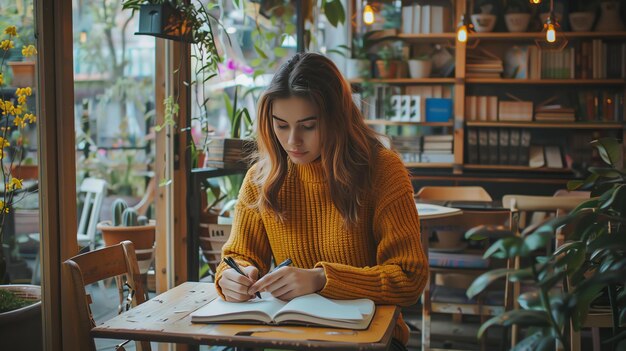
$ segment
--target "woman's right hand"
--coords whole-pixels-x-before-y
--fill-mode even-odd
[[[242,271],[247,275],[245,276],[240,274],[232,268],[225,269],[223,272],[218,284],[221,288],[227,302],[243,302],[254,298],[255,294],[248,294],[249,287],[258,280],[258,269],[253,266],[248,266],[246,267],[242,267]]]

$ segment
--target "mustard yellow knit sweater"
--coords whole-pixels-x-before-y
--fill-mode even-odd
[[[259,189],[251,180],[256,167],[250,169],[243,183],[236,208],[231,236],[223,249],[223,257],[231,256],[242,266],[254,265],[258,268],[261,276],[267,273],[270,267],[272,254],[277,263],[290,257],[294,266],[309,269],[323,266],[327,281],[320,294],[328,298],[339,299],[369,298],[377,304],[411,305],[417,301],[427,281],[428,265],[420,243],[420,229],[418,215],[413,197],[413,189],[404,165],[394,152],[384,149],[377,156],[373,189],[367,195],[359,214],[360,221],[355,228],[346,230],[343,226],[343,219],[331,200],[320,161],[298,166],[289,162],[288,174],[279,195],[280,206],[287,211],[287,221],[281,222],[271,214],[251,207],[257,200]],[[406,344],[408,340],[408,328],[400,316],[393,336]],[[220,280],[222,271],[228,267],[222,263],[217,267],[216,282]],[[223,296],[217,283],[218,293]]]

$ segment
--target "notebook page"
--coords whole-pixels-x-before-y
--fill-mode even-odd
[[[218,297],[209,303],[191,314],[192,321],[201,322],[212,322],[241,320],[256,320],[267,323],[271,323],[272,317],[287,303],[278,299],[272,297],[271,294],[262,294],[262,299],[255,299],[244,302],[228,302]]]
[[[353,300],[334,300],[326,298],[318,294],[310,294],[298,297],[292,300],[288,303],[279,311],[277,315],[285,313],[296,313],[303,314],[324,319],[342,320],[351,321],[359,321],[363,319],[363,315],[371,313],[374,309],[374,303],[370,300],[365,299]]]

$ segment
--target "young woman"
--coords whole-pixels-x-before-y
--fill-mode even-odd
[[[258,159],[247,173],[239,195],[231,236],[223,249],[223,257],[232,257],[241,267],[248,277],[239,274],[225,264],[218,265],[216,276],[216,288],[224,300],[236,302],[250,300],[259,291],[270,292],[273,296],[285,300],[314,292],[333,299],[369,298],[378,304],[412,305],[417,301],[427,281],[428,265],[420,243],[419,219],[413,197],[413,189],[406,170],[398,156],[380,143],[375,132],[365,125],[362,115],[353,102],[349,85],[332,61],[318,53],[297,54],[279,69],[259,103],[258,110]],[[408,328],[400,316],[394,335],[395,349],[403,349],[408,340]],[[277,264],[290,257],[294,264],[268,274],[273,256]]]

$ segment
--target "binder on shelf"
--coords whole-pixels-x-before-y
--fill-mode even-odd
[[[479,164],[485,165],[489,163],[489,135],[488,130],[484,128],[480,128],[478,131],[479,160]]]
[[[509,132],[509,148],[510,146],[509,160],[508,165],[518,165],[520,144],[520,129],[511,129]]]
[[[529,161],[527,165],[532,168],[537,168],[544,167],[545,165],[544,151],[543,146],[534,145],[529,147]]]
[[[468,164],[479,164],[478,149],[478,131],[473,128],[469,128],[467,136],[468,150]]]
[[[520,133],[520,140],[519,155],[518,164],[526,166],[529,165],[529,151],[531,139],[531,135],[530,130],[522,129]],[[542,154],[543,156],[543,151]]]
[[[499,158],[498,154],[499,142],[498,129],[496,128],[490,128],[488,129],[489,157],[489,164],[498,164]]]
[[[509,145],[510,135],[509,130],[505,128],[501,128],[499,131],[499,153],[498,151],[499,159],[498,164],[503,165],[509,165]]]
[[[545,155],[546,167],[551,168],[563,168],[563,162],[561,153],[560,148],[559,146],[546,146],[544,150],[545,151]]]

